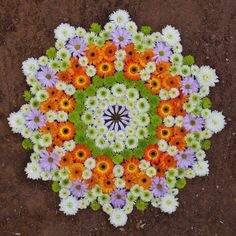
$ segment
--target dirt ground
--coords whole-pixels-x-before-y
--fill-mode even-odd
[[[39,0],[0,0],[0,79],[1,83],[0,92],[0,152],[0,235],[52,236],[91,235],[126,235],[145,236],[160,235],[180,236],[189,235],[197,236],[204,235],[218,235],[231,236],[236,235],[236,155],[235,151],[236,139],[235,122],[236,118],[235,105],[234,101],[236,88],[234,79],[236,70],[236,10],[236,0],[230,0],[129,0]],[[206,64],[216,68],[221,82],[211,92],[211,98],[213,102],[213,108],[222,111],[226,115],[228,124],[224,131],[214,137],[212,149],[207,153],[210,166],[210,176],[190,180],[185,189],[180,192],[179,197],[180,206],[173,215],[162,214],[160,210],[149,207],[145,212],[134,211],[129,217],[128,222],[125,227],[117,229],[108,223],[107,215],[101,211],[83,210],[73,217],[67,217],[58,210],[59,197],[51,191],[49,182],[28,180],[24,172],[24,168],[29,159],[30,153],[23,150],[21,146],[21,137],[12,133],[8,126],[6,118],[10,112],[17,111],[24,102],[22,95],[27,86],[21,70],[21,62],[30,57],[38,57],[45,53],[46,49],[54,44],[53,29],[62,22],[67,22],[75,26],[82,26],[88,28],[92,22],[99,22],[103,24],[108,20],[108,15],[114,10],[119,8],[128,10],[133,20],[140,26],[146,24],[152,26],[154,31],[160,30],[168,23],[180,29],[185,54],[194,54],[198,65]]]

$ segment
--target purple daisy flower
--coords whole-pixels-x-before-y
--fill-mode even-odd
[[[199,85],[197,81],[193,79],[195,78],[192,77],[184,77],[182,82],[181,83],[181,89],[183,94],[185,95],[197,92],[199,88]]]
[[[113,31],[112,35],[112,39],[114,44],[121,47],[122,48],[126,46],[127,44],[131,43],[131,33],[125,29],[117,29]]]
[[[60,158],[61,157],[56,154],[52,152],[49,153],[48,151],[44,151],[40,152],[40,158],[39,162],[41,166],[44,171],[50,171],[58,168],[59,163],[60,159]]]
[[[153,51],[156,55],[152,58],[157,61],[155,62],[165,61],[169,61],[169,59],[172,54],[171,48],[165,44],[161,42],[159,43],[157,43],[157,44]]]
[[[47,87],[51,87],[58,82],[57,75],[56,77],[56,72],[51,69],[47,68],[49,67],[44,66],[42,68],[41,66],[41,71],[37,73],[36,78],[40,81],[43,86]]]
[[[44,126],[45,125],[45,121],[46,121],[44,116],[38,109],[34,109],[30,111],[26,114],[26,126],[31,130],[35,130]]]
[[[188,149],[184,151],[177,154],[176,157],[177,162],[178,166],[179,167],[183,168],[187,168],[193,165],[193,164],[195,160],[194,151],[192,149]]]
[[[168,188],[166,184],[165,178],[161,177],[155,177],[152,182],[151,190],[153,194],[155,197],[160,198],[160,197],[165,195],[168,191]]]
[[[126,191],[123,189],[117,189],[113,191],[111,195],[111,202],[115,208],[119,208],[123,207],[126,203]]]
[[[73,195],[77,197],[83,197],[87,190],[87,185],[83,182],[79,180],[73,182],[71,187],[70,190]]]
[[[70,39],[70,40],[67,45],[68,50],[72,53],[74,57],[79,56],[84,54],[84,52],[87,48],[87,46],[85,42],[82,38],[76,37],[77,38]]]
[[[186,129],[192,132],[195,132],[201,130],[203,127],[204,122],[203,118],[190,114],[189,114],[184,117],[184,119],[183,124]]]

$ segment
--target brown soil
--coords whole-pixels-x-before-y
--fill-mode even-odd
[[[235,0],[136,0],[130,1],[106,0],[60,0],[0,0],[0,53],[1,57],[0,70],[1,87],[0,92],[1,105],[0,112],[0,140],[1,160],[0,171],[1,175],[0,194],[0,235],[38,235],[42,236],[93,235],[145,235],[149,236],[154,235],[221,235],[232,236],[236,234],[236,181],[235,124],[236,116],[234,99],[236,88],[234,79],[236,68],[235,58],[236,38],[236,4]],[[134,211],[129,217],[128,223],[125,227],[117,229],[110,225],[106,215],[102,211],[94,212],[90,210],[83,210],[74,217],[67,217],[58,210],[59,197],[51,191],[49,182],[27,180],[24,170],[30,154],[21,148],[21,137],[12,133],[8,126],[6,118],[10,112],[17,111],[24,102],[22,95],[27,86],[21,70],[21,62],[31,56],[37,57],[45,53],[46,49],[54,44],[53,31],[56,26],[62,22],[68,22],[73,25],[88,27],[93,22],[105,23],[108,19],[108,15],[117,8],[127,9],[135,22],[140,26],[144,24],[151,25],[155,32],[167,24],[171,24],[180,30],[184,47],[184,54],[194,54],[198,65],[209,64],[216,69],[221,81],[211,92],[211,98],[213,102],[213,108],[224,112],[228,124],[225,130],[219,134],[214,136],[212,149],[207,153],[210,165],[210,173],[208,177],[199,178],[189,181],[185,189],[180,192],[179,196],[180,206],[173,215],[162,214],[159,210],[150,207],[144,212]]]

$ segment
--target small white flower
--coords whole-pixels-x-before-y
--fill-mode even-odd
[[[32,163],[28,163],[25,169],[26,175],[27,173],[27,178],[35,180],[40,179],[42,170],[41,169],[40,165],[36,162],[30,162]]]
[[[63,82],[60,81],[56,83],[55,86],[58,90],[62,90],[61,91],[66,89],[67,85]]]
[[[164,118],[164,122],[165,126],[170,127],[172,127],[173,126],[175,122],[175,118],[172,116],[166,116],[168,117]]]
[[[173,44],[172,48],[175,54],[176,53],[182,53],[183,49],[182,45],[179,43],[178,43],[174,45]]]
[[[175,156],[177,154],[178,150],[176,146],[169,146],[167,150],[167,153],[172,156]]]
[[[159,95],[159,96],[161,99],[162,100],[168,100],[170,98],[169,93],[167,90],[163,89],[161,89]]]
[[[45,115],[48,122],[52,122],[57,119],[57,114],[53,111],[49,110],[51,111],[48,111]]]
[[[88,62],[88,58],[86,56],[83,56],[79,57],[79,64],[84,67],[87,66]]]
[[[96,164],[96,160],[95,162],[94,158],[91,157],[87,159],[84,163],[85,167],[91,170],[95,168]]]
[[[179,204],[177,201],[177,197],[176,199],[173,195],[167,194],[165,196],[161,198],[160,208],[163,212],[171,214],[172,213],[175,211]]]
[[[178,30],[177,30],[173,27],[169,25],[168,25],[163,29],[162,30],[162,40],[168,44],[168,45],[173,46],[180,42],[180,34]]]
[[[73,95],[74,94],[76,90],[74,86],[72,84],[68,84],[65,89],[66,90],[64,90],[67,95]]]
[[[217,133],[221,131],[225,126],[226,122],[225,123],[225,118],[221,112],[216,111],[212,111],[206,119],[205,124],[205,128],[210,130],[214,132],[215,133]]]
[[[118,188],[124,188],[126,184],[124,180],[120,178],[116,178],[115,181],[115,186]]]
[[[91,170],[87,169],[85,169],[82,174],[82,178],[86,180],[91,178],[92,174]]]
[[[193,169],[196,175],[199,176],[204,176],[209,174],[209,166],[208,161],[201,160],[197,162],[193,165]]]
[[[177,88],[172,88],[169,90],[169,94],[170,98],[174,98],[178,97],[180,92],[179,91]]]
[[[114,62],[116,72],[117,71],[123,71],[124,66],[124,62],[119,60],[118,60]]]
[[[116,27],[114,23],[113,22],[109,22],[107,23],[106,23],[104,27],[105,31],[110,32],[114,31]]]
[[[89,77],[93,77],[96,73],[96,68],[92,65],[88,66],[86,69],[86,73]]]
[[[82,37],[86,34],[86,30],[84,28],[80,27],[79,26],[76,30],[76,34],[78,37]]]
[[[79,202],[76,198],[72,196],[68,196],[68,197],[62,199],[60,205],[59,203],[60,209],[60,210],[66,214],[67,215],[75,215],[77,212],[79,208]]]
[[[133,33],[137,32],[138,27],[137,26],[135,22],[131,21],[129,21],[125,26],[127,30]]]
[[[66,112],[62,111],[58,111],[57,114],[57,118],[58,122],[64,122],[68,120],[68,114]]]
[[[120,10],[120,9],[116,11],[111,14],[110,14],[109,18],[116,26],[120,27],[124,26],[130,21],[130,17],[128,12],[124,10]]]
[[[188,168],[185,172],[185,177],[189,179],[193,179],[196,175],[194,171],[193,170],[189,168],[189,170]]]
[[[127,220],[127,214],[123,211],[125,210],[121,209],[116,208],[118,209],[113,209],[110,215],[110,218],[109,219],[111,224],[115,226],[116,227],[124,226],[126,224]]]
[[[119,49],[121,50],[117,50],[115,53],[115,55],[118,61],[123,61],[125,59],[126,55],[126,54],[125,50]]]
[[[115,177],[121,177],[123,175],[124,171],[124,169],[122,165],[115,165],[113,169],[113,173]]]
[[[166,152],[168,148],[168,144],[165,140],[161,139],[158,141],[159,149],[160,151],[165,152]]]
[[[70,141],[66,141],[63,143],[63,147],[64,147],[66,151],[73,151],[75,147],[76,144],[74,140],[68,140]]]
[[[63,199],[68,197],[70,193],[70,191],[68,189],[64,188],[62,188],[59,192],[59,197]]]
[[[52,143],[52,138],[50,134],[49,133],[47,134],[42,134],[40,140],[39,139],[39,144],[43,147],[49,147]]]
[[[183,116],[178,116],[175,118],[175,122],[176,126],[181,127],[183,126]]]
[[[200,68],[198,74],[196,76],[198,81],[201,87],[202,86],[207,86],[214,87],[215,85],[215,83],[219,82],[218,77],[216,74],[215,69],[213,69],[208,66],[203,66],[201,67]]]
[[[154,177],[156,174],[156,169],[153,167],[149,167],[146,171],[147,176],[152,177]]]
[[[8,120],[9,126],[13,129],[11,130],[15,133],[20,133],[25,127],[25,119],[23,115],[20,111],[12,113],[11,113],[9,117],[8,116]]]
[[[146,72],[148,71],[144,69],[140,71],[140,75],[141,79],[145,81],[149,79],[150,77],[150,73]]]
[[[39,65],[37,59],[31,58],[28,59],[22,63],[22,69],[25,76],[34,76],[39,69]]]
[[[148,62],[146,65],[145,70],[148,71],[146,72],[150,74],[153,73],[156,69],[156,63],[154,62]]]
[[[63,41],[67,41],[69,39],[73,38],[75,35],[75,28],[66,23],[64,23],[60,24],[54,31],[56,40],[57,39]]]

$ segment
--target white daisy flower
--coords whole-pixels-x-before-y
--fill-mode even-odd
[[[14,133],[20,133],[25,127],[25,119],[22,113],[23,112],[17,111],[19,112],[15,112],[11,113],[9,117],[7,118],[8,120],[9,125]]]
[[[177,202],[177,197],[176,199],[173,195],[167,194],[165,196],[161,198],[160,208],[163,212],[171,214],[172,213],[176,211],[176,209],[179,205],[178,200]]]
[[[153,41],[156,42],[161,42],[162,40],[162,36],[160,32],[153,32],[151,35]]]
[[[168,148],[168,144],[165,140],[161,139],[158,141],[159,149],[160,151],[165,152],[166,152]]]
[[[41,172],[41,178],[43,181],[47,181],[52,179],[52,176],[50,172],[43,172],[45,171]]]
[[[76,89],[75,88],[72,84],[68,84],[65,89],[66,90],[64,90],[67,95],[71,95],[71,96],[75,93]]]
[[[130,214],[133,210],[134,207],[133,204],[127,203],[123,208],[123,209],[126,214]]]
[[[182,45],[179,43],[178,43],[174,45],[173,44],[172,48],[175,54],[176,53],[182,53],[183,49]]]
[[[69,58],[70,60],[71,54],[67,49],[63,47],[64,48],[62,48],[57,51],[56,58],[63,60],[67,60],[68,62]]]
[[[56,49],[59,50],[65,47],[65,45],[66,41],[60,40],[56,40],[55,45]]]
[[[58,111],[57,114],[57,118],[58,122],[64,122],[68,120],[68,114],[66,112],[62,111]]]
[[[40,140],[39,139],[39,144],[43,147],[49,147],[52,143],[52,139],[51,134],[47,133],[49,134],[42,134]]]
[[[75,147],[76,144],[74,140],[68,140],[70,141],[66,141],[63,143],[63,147],[64,147],[66,151],[73,151]]]
[[[118,209],[113,209],[110,215],[110,218],[109,219],[111,224],[115,226],[116,227],[124,226],[126,224],[127,220],[127,218],[128,218],[126,213],[125,213],[123,209],[120,209],[116,208]]]
[[[147,176],[152,177],[154,177],[156,174],[156,169],[153,167],[149,167],[146,171]]]
[[[167,150],[167,153],[172,156],[175,156],[177,154],[178,150],[176,146],[169,146]]]
[[[170,127],[172,127],[173,126],[175,122],[175,118],[172,116],[168,116],[164,118],[164,122],[165,126]]]
[[[169,90],[169,94],[170,98],[174,98],[178,97],[180,93],[178,89],[176,88],[172,88]]]
[[[200,150],[196,152],[196,158],[199,160],[203,160],[206,156],[206,154],[204,150]]]
[[[115,186],[120,189],[125,188],[126,183],[125,182],[124,180],[120,178],[116,178],[115,181]]]
[[[121,177],[123,175],[124,171],[124,169],[122,165],[117,165],[119,164],[115,165],[113,169],[113,173],[115,177]]]
[[[41,169],[40,165],[36,162],[30,162],[32,163],[27,163],[27,165],[25,169],[26,175],[27,173],[27,178],[35,180],[40,179],[42,170]]]
[[[170,98],[169,93],[167,90],[163,89],[161,89],[159,95],[160,99],[163,100],[168,100]]]
[[[125,146],[123,142],[118,140],[116,141],[111,144],[111,148],[114,152],[118,153],[122,151],[123,149],[124,151]]]
[[[69,39],[73,38],[75,35],[75,28],[66,23],[64,23],[60,24],[54,31],[56,40],[57,39],[63,41],[67,41]]]
[[[105,31],[110,32],[114,31],[116,27],[115,23],[113,22],[109,22],[107,23],[106,23],[104,27]]]
[[[193,170],[189,168],[189,170],[188,168],[185,172],[185,177],[189,179],[193,179],[196,175],[194,171]]]
[[[46,65],[48,62],[48,57],[44,56],[40,56],[42,57],[39,57],[38,61],[40,65],[45,66],[46,66]]]
[[[132,33],[136,33],[138,28],[135,22],[131,21],[129,21],[125,26],[126,29]]]
[[[153,198],[153,193],[152,195],[151,191],[147,190],[142,190],[140,194],[140,198],[144,201],[146,202],[150,202]]]
[[[110,95],[110,90],[104,87],[102,87],[98,89],[97,92],[97,98],[101,100],[108,99],[108,98]]]
[[[63,82],[60,81],[56,83],[55,86],[57,90],[61,90],[61,91],[66,89],[67,85]]]
[[[153,73],[156,69],[156,63],[154,62],[148,62],[146,65],[145,70],[148,71],[146,72],[150,74]]]
[[[88,66],[86,69],[86,73],[89,77],[93,77],[96,73],[96,68],[92,65]]]
[[[91,170],[95,168],[96,164],[96,160],[95,162],[94,158],[91,157],[87,159],[84,163],[84,164],[86,168]]]
[[[119,60],[118,60],[114,62],[116,72],[117,71],[123,71],[124,66],[124,62]]]
[[[180,34],[178,30],[177,30],[173,27],[169,25],[168,25],[163,29],[162,30],[162,40],[168,44],[168,45],[173,46],[180,42]]]
[[[160,207],[160,204],[161,202],[159,198],[153,198],[151,202],[152,206],[156,208]]]
[[[183,125],[183,116],[177,116],[175,119],[175,125],[179,127],[182,127]]]
[[[51,111],[49,111],[45,113],[46,119],[47,121],[51,123],[52,122],[57,119],[57,113],[53,111],[49,110]]]
[[[36,98],[39,102],[43,102],[43,101],[47,100],[47,99],[49,96],[47,91],[45,90],[39,90],[36,94]]]
[[[213,111],[212,111],[206,119],[205,122],[205,128],[210,130],[214,132],[215,133],[217,133],[221,131],[225,126],[226,122],[225,123],[225,118],[222,113],[223,112]]]
[[[91,170],[87,169],[85,169],[82,173],[82,178],[86,180],[91,178],[92,174]]]
[[[193,165],[193,170],[197,176],[204,176],[209,174],[209,166],[208,161],[201,160],[197,162]]]
[[[59,192],[59,197],[62,199],[66,198],[70,195],[70,191],[67,189],[66,188],[62,188]]]
[[[189,68],[191,68],[191,73],[194,77],[195,76],[197,75],[199,71],[199,67],[197,65],[193,65]]]
[[[39,69],[39,65],[37,59],[31,58],[28,59],[22,63],[22,69],[25,76],[34,76]]]
[[[146,169],[150,167],[150,162],[149,162],[145,160],[141,160],[139,166],[139,167],[141,171],[145,171]]]
[[[201,67],[200,67],[199,71],[196,76],[200,86],[207,86],[214,87],[215,85],[215,83],[219,82],[218,77],[216,74],[215,69],[213,69],[208,66],[203,66]]]
[[[138,145],[138,138],[134,136],[131,136],[127,137],[127,138],[125,143],[127,147],[127,148],[132,149],[136,148]]]
[[[60,206],[60,210],[66,214],[67,215],[74,215],[78,212],[79,206],[79,202],[76,198],[72,196],[68,196],[68,197],[62,199],[59,205]]]
[[[113,209],[111,205],[112,204],[106,203],[102,206],[103,211],[108,214],[110,215],[111,214]]]
[[[83,67],[87,66],[88,64],[88,58],[85,56],[80,56],[79,59],[79,64]]]
[[[201,98],[205,97],[209,95],[210,90],[208,86],[204,86],[200,88],[199,94]]]
[[[140,126],[146,126],[150,123],[150,119],[147,113],[140,113],[139,116]]]
[[[112,86],[111,90],[114,96],[117,97],[121,97],[125,95],[126,91],[126,86],[124,84],[120,84],[116,83],[116,84]]]
[[[110,21],[114,22],[115,25],[119,27],[125,26],[130,20],[130,17],[128,12],[124,10],[120,10],[120,9],[116,11],[111,14],[110,15],[109,17]]]
[[[66,151],[65,152],[64,148],[56,146],[57,147],[55,147],[53,152],[59,156],[62,157],[65,155]]]
[[[141,98],[137,101],[136,108],[137,108],[139,112],[147,112],[150,108],[150,106],[147,100],[148,99],[142,98]]]
[[[82,37],[86,34],[86,30],[84,28],[80,27],[79,26],[76,30],[76,34],[78,37]]]
[[[97,137],[95,141],[96,146],[100,148],[101,149],[103,149],[109,146],[109,144],[107,140],[102,136],[101,135]]]
[[[140,71],[140,78],[144,81],[148,80],[150,77],[150,73],[149,73],[144,69]]]
[[[36,153],[32,153],[30,156],[31,163],[32,162],[38,162],[39,158],[39,155]]]

